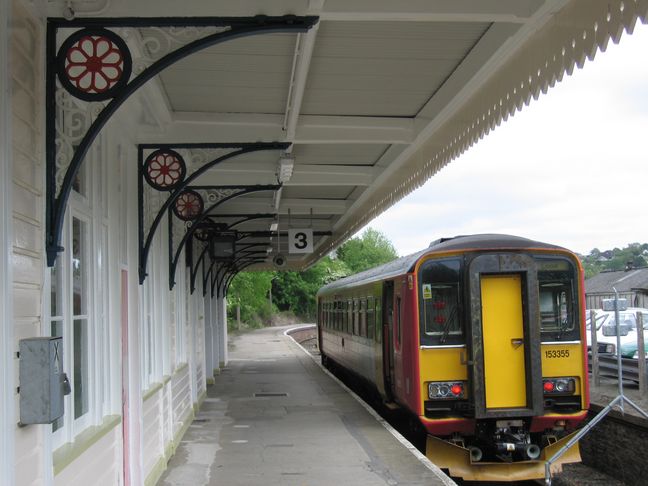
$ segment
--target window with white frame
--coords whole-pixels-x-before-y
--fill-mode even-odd
[[[105,191],[92,191],[91,170],[87,168],[74,185],[62,229],[62,246],[66,249],[58,255],[55,265],[49,272],[49,302],[46,309],[49,313],[49,330],[52,336],[62,336],[63,346],[64,369],[70,382],[71,392],[65,399],[64,415],[52,424],[53,444],[55,448],[67,442],[73,441],[74,437],[89,426],[101,423],[103,416],[110,413],[110,382],[112,374],[110,362],[109,302],[108,245],[108,225],[104,218],[96,217],[96,212],[103,212],[106,202]],[[98,148],[88,156],[96,156]],[[95,192],[102,196],[93,198]],[[91,166],[92,159],[85,162]]]
[[[160,231],[154,238],[151,246],[150,261],[148,275],[140,289],[140,302],[142,330],[141,351],[141,387],[143,391],[148,390],[153,384],[161,382],[165,368],[164,363],[168,347],[168,342],[164,335],[168,332],[165,328],[169,318],[168,291],[165,285],[166,270],[164,248],[161,242],[164,235]]]

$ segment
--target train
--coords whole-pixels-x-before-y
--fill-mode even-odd
[[[317,292],[317,335],[322,362],[351,374],[356,382],[369,386],[388,407],[403,409],[426,434],[426,454],[436,465],[465,480],[508,481],[544,478],[546,461],[567,444],[588,413],[589,394],[583,269],[576,254],[561,247],[511,235],[484,234],[438,239],[426,249],[375,268],[329,283]],[[551,472],[560,472],[564,463],[581,461],[577,442],[551,466]]]

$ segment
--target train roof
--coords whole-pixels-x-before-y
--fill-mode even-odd
[[[443,238],[433,241],[428,248],[407,256],[402,257],[380,266],[331,282],[319,290],[318,295],[342,288],[362,285],[404,274],[412,271],[417,261],[426,254],[449,251],[472,250],[490,250],[507,249],[511,250],[532,248],[539,249],[566,250],[561,247],[516,236],[497,234],[478,234],[476,235],[462,235],[449,238]]]

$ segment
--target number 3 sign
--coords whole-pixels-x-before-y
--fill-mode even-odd
[[[313,253],[313,229],[288,229],[288,243],[289,253]]]

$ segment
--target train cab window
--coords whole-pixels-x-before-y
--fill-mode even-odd
[[[574,266],[569,260],[565,259],[537,257],[538,273],[538,282],[541,332],[542,341],[564,341],[579,340],[577,309],[575,298],[575,281],[577,274]]]
[[[421,345],[449,345],[464,344],[465,340],[460,309],[461,293],[461,260],[457,258],[438,260],[429,260],[422,264],[419,273],[420,326]]]

